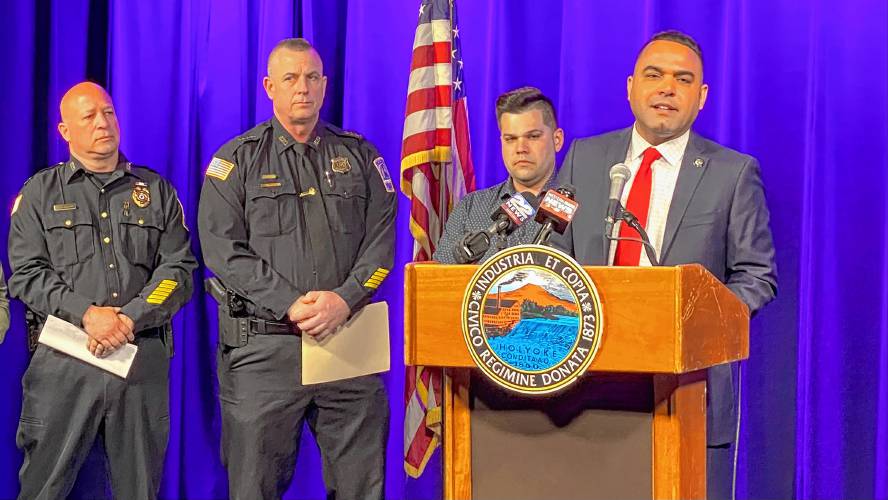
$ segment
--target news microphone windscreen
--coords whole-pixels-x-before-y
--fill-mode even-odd
[[[507,215],[515,226],[519,226],[533,218],[536,213],[539,202],[538,198],[533,193],[525,192],[517,193],[505,201],[501,206],[502,212]]]
[[[562,188],[556,190],[548,190],[541,200],[536,215],[536,221],[542,223],[549,221],[554,223],[553,229],[559,233],[563,233],[567,226],[571,221],[575,214],[579,204],[565,194],[559,192]],[[572,186],[565,186],[565,188],[572,188]]]

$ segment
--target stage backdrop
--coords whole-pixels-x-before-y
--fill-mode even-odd
[[[780,272],[779,298],[753,321],[750,360],[744,364],[742,422],[738,488],[740,498],[888,498],[888,152],[886,147],[888,51],[885,1],[831,2],[827,0],[625,1],[459,0],[472,143],[480,188],[504,179],[493,107],[497,94],[520,85],[536,85],[553,98],[569,140],[632,124],[624,83],[643,40],[656,31],[675,27],[693,34],[702,45],[710,98],[695,127],[699,133],[760,159],[770,207]],[[231,137],[270,116],[270,105],[260,86],[269,49],[281,37],[305,36],[318,46],[330,78],[323,118],[365,134],[397,171],[412,41],[419,5],[417,0],[338,1],[232,0],[161,0],[150,2],[95,0],[3,1],[4,30],[0,30],[3,176],[0,197],[7,210],[22,183],[36,170],[67,158],[66,148],[55,130],[59,97],[70,85],[88,78],[108,86],[117,105],[126,155],[173,180],[193,230],[202,174],[214,150]],[[205,499],[226,497],[225,476],[218,457],[219,416],[214,370],[215,320],[210,300],[199,291],[175,320],[177,347],[171,378],[171,434],[162,493],[165,498]],[[397,265],[378,294],[391,304],[393,370],[386,376],[392,409],[386,497],[404,497],[402,462],[402,267],[412,252],[404,197],[400,199]],[[21,458],[13,443],[20,407],[20,379],[27,362],[21,304],[15,303],[13,327],[0,351],[0,498],[14,497]],[[289,499],[323,497],[316,448],[306,439]],[[0,216],[0,236],[5,240],[9,218]]]

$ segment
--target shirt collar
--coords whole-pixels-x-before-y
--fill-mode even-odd
[[[66,185],[76,177],[86,174],[90,172],[77,158],[71,155],[68,161],[63,167],[63,180]],[[140,179],[142,178],[132,170],[132,165],[125,156],[122,151],[118,151],[118,163],[109,182],[116,180],[125,175],[131,175]]]
[[[690,129],[680,136],[665,142],[655,147],[659,151],[663,159],[671,166],[679,168],[690,137]],[[652,146],[638,133],[636,126],[633,126],[629,150],[629,155],[628,160],[633,161],[642,156],[645,150]]]
[[[500,185],[498,199],[503,201],[515,195],[517,192],[514,187],[513,179],[510,177]],[[557,179],[554,171],[553,171],[544,187],[541,191],[541,195],[545,191],[556,187],[557,183]]]
[[[305,148],[318,149],[327,131],[325,123],[319,120],[309,137],[309,140],[305,143],[301,143],[295,140],[292,136],[283,126],[275,116],[271,118],[275,146],[278,154],[282,154],[286,149],[293,147],[298,152],[303,152]]]

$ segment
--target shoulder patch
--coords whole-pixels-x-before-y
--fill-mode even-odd
[[[395,192],[394,186],[390,175],[383,158],[379,155],[373,162],[385,186],[386,191],[393,193]]]
[[[235,167],[233,162],[216,157],[213,157],[204,175],[216,178],[220,180],[225,181]]]
[[[18,194],[13,203],[10,215],[14,215],[18,209],[23,196],[22,194]]]

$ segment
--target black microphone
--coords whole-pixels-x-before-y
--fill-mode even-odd
[[[474,263],[481,259],[490,247],[492,237],[498,235],[508,236],[518,227],[532,218],[536,212],[540,201],[534,193],[526,192],[513,194],[490,215],[493,222],[486,230],[467,234],[453,250],[453,256],[457,263],[462,264]]]
[[[636,216],[627,210],[620,210],[618,217],[639,233],[640,239],[619,237],[610,239],[621,241],[631,241],[638,242],[642,244],[651,266],[659,266],[660,264],[656,254],[656,250],[652,244],[644,228],[638,220]]]
[[[605,220],[605,236],[609,238],[612,236],[613,228],[616,221],[619,217],[622,207],[620,202],[625,185],[631,176],[631,171],[627,166],[622,163],[617,163],[611,167],[609,175],[611,181],[609,198]]]
[[[572,185],[565,185],[553,190],[546,191],[540,202],[535,218],[537,222],[541,223],[542,227],[534,239],[533,244],[547,244],[553,230],[559,234],[563,234],[578,209],[579,204],[574,200],[576,191]]]

